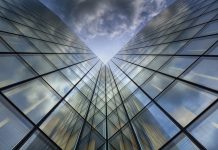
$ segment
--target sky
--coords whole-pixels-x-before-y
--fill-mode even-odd
[[[105,63],[111,58],[143,27],[155,16],[168,6],[176,0],[39,0],[62,19],[69,28],[80,37],[81,40],[85,42],[88,47]]]

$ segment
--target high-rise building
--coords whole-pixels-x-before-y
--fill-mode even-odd
[[[153,19],[105,65],[96,56],[62,21],[47,8],[37,0],[0,0],[0,150],[7,150],[13,149],[46,150],[60,149],[67,150],[75,149],[82,150],[108,150],[131,150],[146,149],[182,150],[203,149],[216,150],[218,146],[218,104],[217,100],[218,92],[218,0],[178,0]]]

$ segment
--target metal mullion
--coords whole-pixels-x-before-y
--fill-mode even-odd
[[[107,103],[107,77],[106,79],[107,75],[107,67],[105,64],[105,80],[104,78],[105,82],[105,105],[106,109],[105,107],[106,111],[106,117],[105,115],[106,123],[106,130],[105,128],[106,132],[106,150],[108,150],[108,145],[109,147],[108,142],[108,119],[107,112],[108,114],[107,109],[108,105],[107,107],[108,103],[107,105],[108,101]]]
[[[178,54],[118,54],[115,56],[120,55],[131,55],[129,56],[134,55],[138,55],[142,56],[140,55],[153,56],[168,56],[183,57],[198,57],[202,55],[186,55],[180,54],[182,55]],[[205,55],[203,56],[210,57],[218,57],[218,55]],[[116,58],[120,58],[118,57],[113,57]],[[217,43],[216,41],[215,43]]]
[[[30,137],[34,132],[37,129],[44,133],[39,127],[48,117],[59,105],[60,103],[61,105],[62,101],[64,101],[65,98],[76,86],[88,73],[98,62],[97,62],[80,80],[80,81],[71,88],[66,95],[59,100],[41,120],[36,124],[32,121],[14,104],[1,92],[3,96],[7,98],[7,100],[17,109],[15,110],[20,110],[18,111],[23,113],[21,113],[26,119],[27,117],[29,122],[30,120],[31,124],[32,122],[33,128],[19,143],[15,146],[15,149],[19,149]],[[47,136],[45,137],[49,137],[49,138],[51,137]]]
[[[78,137],[77,140],[75,148],[77,150],[81,141],[82,134],[84,130],[86,122],[89,122],[87,121],[86,121],[88,116],[91,105],[91,102],[94,95],[95,90],[99,77],[101,69],[102,66],[101,66],[98,72],[98,75],[96,80],[94,89],[93,90],[89,105],[87,111],[87,113],[86,113],[84,121],[81,129]]]
[[[50,52],[44,52],[38,51],[40,52],[16,52],[18,54],[26,54],[30,55],[37,54],[68,54],[83,55],[91,54],[95,55],[92,53],[85,53],[71,52],[73,53],[65,52],[67,53],[57,52],[58,53],[53,52],[49,53]],[[0,52],[0,54],[11,54],[16,53],[14,52]],[[37,47],[36,49],[38,49]]]
[[[114,76],[112,72],[111,67],[109,66],[111,74],[115,84],[118,91],[119,96],[121,100],[121,102],[124,108],[124,110],[126,114],[126,116],[130,125],[131,130],[136,141],[136,143],[139,149],[141,149],[141,147],[137,136],[133,127],[132,122],[131,122],[126,109],[123,102],[120,92],[117,86],[117,84],[114,78]]]
[[[200,148],[206,150],[206,148],[199,142],[187,131],[186,132],[186,128],[183,128],[170,114],[165,110],[151,97],[150,96],[150,95],[146,93],[148,92],[146,92],[139,86],[123,71],[113,62],[129,79],[135,84],[136,84],[140,90],[149,97],[152,102],[165,114],[168,118],[170,118],[171,121],[182,131],[186,134],[190,136],[187,136]],[[172,81],[171,85],[173,83]],[[164,91],[163,89],[162,93]]]

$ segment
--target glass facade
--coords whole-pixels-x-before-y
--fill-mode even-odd
[[[47,8],[37,0],[0,0],[0,149],[8,150],[12,149],[33,150],[43,149],[48,150],[54,150],[58,149],[69,150],[73,149],[84,150],[135,150],[142,149],[155,150],[159,149],[170,150],[196,150],[201,149],[216,150],[218,146],[217,140],[218,136],[218,101],[218,65],[218,0],[178,0],[153,19],[120,50],[107,64],[103,64],[89,48],[55,15]]]

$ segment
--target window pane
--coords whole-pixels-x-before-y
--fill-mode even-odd
[[[194,56],[194,58],[188,57],[174,57],[170,62],[161,69],[161,72],[165,72],[164,73],[172,75],[177,77],[178,76],[193,63],[196,59]]]
[[[153,98],[154,98],[168,86],[173,80],[173,79],[168,77],[164,75],[159,74],[155,74],[152,78],[141,86],[144,91]]]
[[[142,147],[142,149],[158,149],[164,144],[178,132],[179,130],[170,120],[167,116],[164,115],[162,111],[153,104],[151,104],[136,117],[133,121],[133,125],[134,127],[140,143]]]
[[[49,117],[40,127],[49,137],[53,140],[63,149],[74,149],[81,129],[82,128],[83,120],[69,105],[65,103],[61,103]]]
[[[35,69],[37,73],[42,74],[49,72],[54,70],[54,67],[41,55],[25,55],[21,56],[30,64],[30,67],[31,65],[33,69]]]
[[[74,71],[69,68],[67,68],[60,71],[74,84],[76,84],[80,79],[80,78]]]
[[[25,118],[20,115],[16,110],[15,112],[15,108],[13,108],[0,94],[0,148],[3,150],[11,150],[19,141],[23,139],[25,135],[29,132],[31,127],[30,122],[29,124]]]
[[[217,102],[215,106],[214,106],[208,111],[199,119],[188,128],[188,131],[201,143],[207,148],[205,149],[212,150],[216,150],[218,146],[218,141],[217,143],[218,135],[218,129],[217,131],[218,125],[218,108],[218,104]]]
[[[3,92],[19,109],[23,111],[24,115],[25,114],[32,120],[36,123],[46,114],[47,114],[50,109],[57,103],[60,98],[57,95],[52,89],[48,87],[48,85],[41,80],[33,80],[33,81],[20,85],[10,89]]]
[[[38,52],[38,50],[31,45],[29,44],[31,43],[24,38],[20,36],[11,35],[7,34],[2,34],[2,36],[4,39],[15,51],[20,52]]]
[[[98,150],[105,142],[104,138],[95,130],[92,130],[90,125],[86,123],[85,127],[82,134],[80,142],[78,149],[81,150]]]
[[[20,149],[23,150],[58,150],[58,148],[47,139],[43,134],[38,131],[36,131],[27,141]]]
[[[201,89],[193,87],[183,83],[179,82],[175,83],[170,89],[158,98],[158,102],[165,110],[171,114],[173,118],[174,118],[183,126],[187,125],[190,121],[191,121],[199,114],[209,105],[217,98],[214,94],[209,93]]]
[[[57,72],[50,74],[43,77],[52,87],[53,88],[62,96],[64,96],[72,87],[73,86],[70,81],[69,81],[64,77],[62,73],[58,72]]]
[[[210,36],[212,37],[207,37],[194,39],[189,43],[182,49],[181,54],[199,55],[203,54],[204,52],[216,42],[218,38],[215,36]]]
[[[10,52],[9,48],[6,46],[2,40],[0,40],[0,52]]]
[[[206,86],[214,89],[218,90],[218,72],[217,68],[218,60],[217,58],[202,58],[195,66],[185,73],[185,74],[183,78],[190,81]]]
[[[135,117],[133,116],[137,113],[145,106],[150,102],[150,99],[139,89],[137,90],[126,100],[124,104],[125,104],[126,109],[130,118]]]
[[[136,142],[136,139],[135,139],[131,129],[129,125],[126,125],[124,128],[111,139],[110,138],[109,144],[110,142],[111,146],[117,150],[137,150],[139,149]]]
[[[182,133],[183,134],[181,134],[177,137],[165,147],[164,146],[163,150],[199,150],[199,148],[193,143],[192,142],[189,138]]]
[[[218,27],[217,29],[218,25],[218,21],[213,22],[209,23],[208,23],[205,29],[203,29],[203,31],[199,34],[202,35],[206,35],[217,34],[218,32]]]
[[[0,78],[0,87],[2,87],[18,82],[34,76],[33,72],[27,68],[27,66],[22,63],[15,55],[1,55],[0,58],[0,71],[1,69]]]
[[[84,117],[85,117],[86,113],[88,109],[88,106],[90,101],[76,88],[74,88],[66,98],[65,98],[74,109]]]

